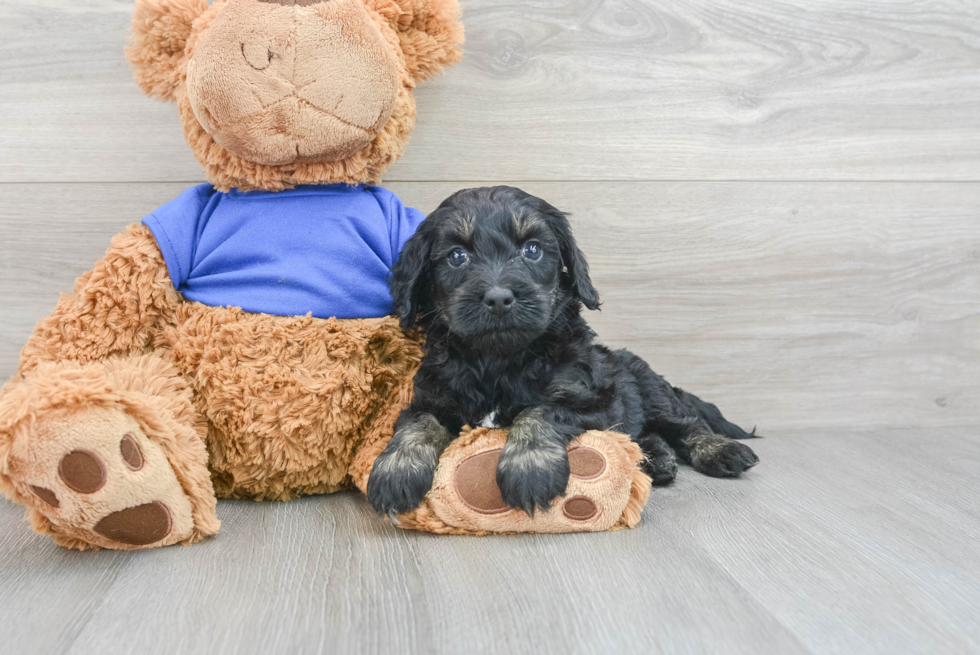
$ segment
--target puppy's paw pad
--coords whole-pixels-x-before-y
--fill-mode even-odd
[[[759,463],[759,459],[750,447],[737,441],[728,440],[705,446],[693,455],[692,464],[696,470],[710,476],[717,477],[736,477]]]
[[[665,451],[647,457],[643,462],[643,472],[650,476],[650,482],[656,487],[660,487],[672,483],[677,476],[677,459],[672,451]]]

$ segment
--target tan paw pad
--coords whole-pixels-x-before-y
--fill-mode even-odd
[[[92,409],[44,420],[36,426],[30,438],[17,442],[10,459],[12,477],[19,479],[24,494],[35,497],[34,507],[46,517],[61,534],[101,547],[125,549],[173,544],[189,538],[194,527],[191,503],[179,481],[161,445],[147,437],[133,418],[118,410]]]
[[[569,446],[570,475],[565,496],[555,499],[550,509],[530,515],[505,505],[496,482],[496,468],[506,437],[506,431],[478,428],[454,441],[442,455],[432,489],[426,498],[420,511],[398,517],[401,525],[426,530],[480,534],[488,532],[564,532],[601,531],[624,525],[633,525],[639,518],[639,511],[646,499],[643,484],[649,489],[649,479],[638,472],[639,450],[625,435],[605,432],[590,432],[582,435]]]

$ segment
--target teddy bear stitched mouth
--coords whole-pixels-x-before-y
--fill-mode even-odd
[[[350,127],[362,132],[369,138],[376,136],[378,129],[376,125],[369,128],[359,125],[351,121],[345,119],[336,113],[327,110],[320,107],[306,99],[299,96],[295,92],[283,98],[246,119],[257,117],[267,112],[274,107],[286,101],[294,99],[298,101],[298,105],[304,108],[308,108],[325,116],[336,120]],[[299,136],[286,129],[283,133],[295,137],[299,138]],[[379,112],[379,120],[383,112]]]
[[[324,116],[338,121],[351,128],[361,131],[369,138],[373,139],[377,134],[379,130],[378,124],[384,116],[384,110],[380,110],[378,118],[373,126],[368,128],[346,119],[334,112],[322,108],[306,99],[301,97],[295,92],[278,100],[250,115],[233,122],[224,124],[217,122],[207,109],[203,109],[205,117],[198,117],[201,124],[209,134],[252,120],[259,118],[267,114],[270,110],[287,101],[295,99],[301,107],[308,108]],[[290,129],[281,128],[276,133],[287,134],[296,138],[302,137],[294,133]]]
[[[231,123],[214,125],[211,135],[217,142],[227,149],[259,163],[289,164],[296,161],[341,159],[350,153],[366,147],[377,136],[377,130],[358,125],[293,93],[256,112]],[[257,140],[261,148],[254,147]]]

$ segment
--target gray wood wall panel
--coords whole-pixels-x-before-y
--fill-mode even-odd
[[[573,214],[573,223],[605,303],[588,318],[608,345],[633,349],[669,380],[717,402],[735,420],[764,433],[813,425],[850,427],[977,424],[980,417],[980,183],[554,183],[534,182],[521,185]],[[19,185],[0,185],[0,292],[6,307],[0,322],[0,376],[14,373],[18,354],[34,323],[51,310],[59,295],[104,252],[112,235],[181,192],[183,184],[97,184]],[[407,202],[428,212],[463,183],[395,183],[389,186]]]
[[[419,88],[419,125],[406,157],[390,171],[389,180],[750,179],[979,180],[980,174],[980,5],[973,0],[923,0],[912,4],[871,0],[716,1],[568,0],[516,4],[499,0],[463,0],[468,39],[466,60],[453,72]],[[0,179],[7,181],[188,181],[201,179],[201,172],[182,139],[175,108],[141,97],[122,55],[131,13],[130,0],[0,1],[0,126]]]

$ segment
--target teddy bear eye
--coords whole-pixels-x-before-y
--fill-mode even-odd
[[[539,243],[532,241],[525,244],[522,250],[522,253],[525,258],[532,261],[537,261],[542,257],[543,251]]]
[[[469,261],[469,256],[467,252],[461,248],[455,248],[449,253],[448,260],[451,266],[458,268],[466,265]]]
[[[242,54],[248,64],[256,70],[264,70],[270,66],[271,62],[275,55],[266,44],[258,42],[252,42],[248,43],[241,43],[241,48]]]

